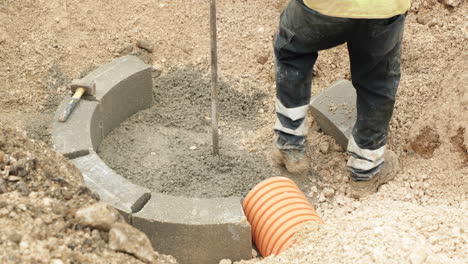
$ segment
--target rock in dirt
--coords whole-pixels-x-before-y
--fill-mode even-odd
[[[224,259],[220,261],[219,264],[232,264],[232,261],[229,259]]]
[[[262,65],[264,65],[268,60],[268,56],[260,56],[257,58],[257,62]]]
[[[336,191],[332,188],[327,187],[323,189],[323,193],[325,197],[329,198],[333,196],[335,192]]]
[[[258,256],[258,252],[254,249],[252,249],[252,257],[255,258]]]
[[[156,256],[149,240],[142,232],[135,228],[131,226],[124,223],[115,223],[112,227],[109,233],[109,246],[112,250],[124,252],[135,256],[146,263],[156,263]]]
[[[417,18],[416,16],[416,21],[420,24],[425,25],[430,21],[430,17],[427,15],[422,14],[418,14]]]
[[[438,0],[438,1],[446,6],[453,7],[457,7],[464,1],[462,0]]]
[[[9,38],[9,37],[6,32],[4,32],[1,28],[0,31],[0,44],[7,42],[7,41]]]
[[[5,193],[8,191],[7,186],[3,179],[1,177],[0,180],[0,194]]]
[[[30,193],[30,191],[26,183],[22,182],[19,182],[16,186],[16,190],[20,192],[23,196],[28,196]],[[0,191],[1,194],[1,190]],[[0,188],[1,189],[1,186]]]
[[[108,231],[114,223],[115,223],[123,220],[119,213],[108,205],[102,202],[97,202],[97,203],[81,208],[76,212],[75,216],[77,221],[84,226],[89,226],[101,230]]]
[[[153,64],[152,69],[154,79],[155,78],[159,77],[162,73],[163,69],[163,66],[159,64]]]
[[[150,53],[153,53],[154,49],[153,45],[148,41],[146,40],[138,40],[136,43],[136,45],[137,47],[145,50]]]
[[[128,43],[124,43],[117,49],[117,53],[119,53],[121,55],[125,55],[129,54],[133,51],[133,47],[132,44]]]
[[[8,181],[13,182],[17,182],[21,180],[21,178],[17,176],[9,176],[8,179]]]
[[[319,143],[319,148],[320,152],[324,154],[328,154],[330,150],[330,145],[328,141],[323,141]]]
[[[22,239],[22,235],[14,231],[13,233],[9,235],[8,239],[12,242],[16,244],[19,244],[20,243]]]
[[[426,259],[427,259],[428,255],[425,249],[420,247],[418,247],[412,251],[408,258],[410,264],[421,264],[425,263]]]

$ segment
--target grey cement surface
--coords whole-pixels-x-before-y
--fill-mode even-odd
[[[351,134],[356,118],[356,93],[352,83],[346,80],[339,80],[333,84],[323,92],[317,96],[313,97],[310,104],[312,115],[319,126],[325,133],[331,135],[342,148],[347,149],[348,139]]]
[[[200,263],[217,264],[222,259],[238,260],[251,258],[252,247],[250,227],[242,210],[240,197],[204,199],[177,197],[154,193],[150,201],[141,211],[133,215],[133,225],[148,234],[154,248],[160,253],[172,255],[182,264],[196,264]]]
[[[254,186],[262,180],[276,174],[275,170],[263,156],[240,148],[243,135],[255,129],[256,125],[265,121],[257,119],[257,107],[262,104],[256,101],[264,95],[255,92],[249,96],[236,91],[225,83],[221,85],[220,99],[223,103],[220,111],[221,121],[227,123],[221,127],[222,133],[220,143],[221,147],[220,156],[215,158],[212,154],[210,121],[206,119],[210,110],[209,80],[191,68],[174,71],[166,76],[155,79],[155,105],[149,109],[139,112],[124,122],[107,136],[100,147],[99,154],[108,165],[120,174],[133,182],[158,192],[180,196],[195,197],[218,197],[243,196]],[[244,135],[244,139],[249,139],[248,135]]]
[[[100,127],[100,114],[98,110],[98,103],[84,100],[80,101],[66,122],[63,123],[58,121],[58,117],[63,110],[70,99],[70,96],[66,96],[58,108],[54,117],[52,127],[52,141],[54,149],[68,158],[73,158],[85,155],[91,150],[96,150],[102,139],[102,133]]]

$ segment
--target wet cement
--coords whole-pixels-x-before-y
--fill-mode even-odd
[[[216,197],[243,196],[260,181],[272,176],[273,170],[263,156],[240,149],[239,144],[241,131],[250,131],[263,122],[256,117],[258,103],[263,101],[266,95],[259,92],[252,88],[248,88],[246,93],[240,93],[224,82],[220,82],[220,120],[225,123],[220,142],[221,147],[219,156],[212,156],[210,116],[210,80],[192,68],[188,68],[172,70],[162,77],[155,79],[154,98],[156,103],[151,108],[140,112],[129,118],[107,136],[100,146],[99,154],[108,165],[120,174],[137,184],[147,187],[155,191],[173,195],[193,197]]]

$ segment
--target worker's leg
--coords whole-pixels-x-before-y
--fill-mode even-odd
[[[373,178],[379,171],[384,163],[385,146],[387,142],[389,123],[392,116],[397,88],[400,80],[400,57],[405,15],[401,15],[386,19],[377,19],[361,20],[357,23],[353,34],[348,43],[351,65],[352,81],[357,93],[357,120],[353,129],[352,136],[349,141],[348,150],[350,157],[348,161],[348,167],[351,172],[351,178],[355,181],[367,181]]]
[[[311,92],[312,71],[318,55],[318,51],[336,46],[346,41],[345,31],[350,27],[349,19],[329,17],[318,13],[306,7],[299,0],[292,0],[281,15],[278,35],[275,40],[274,47],[276,62],[276,79],[277,95],[276,106],[277,120],[275,126],[277,137],[275,144],[280,151],[299,151],[297,158],[301,160],[304,147],[307,128],[305,120],[310,100]]]

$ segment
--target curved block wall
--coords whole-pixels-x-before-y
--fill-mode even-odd
[[[83,78],[96,83],[96,95],[84,97],[66,122],[60,123],[54,119],[52,137],[55,150],[69,158],[82,173],[87,186],[98,194],[103,201],[118,209],[128,222],[147,234],[158,252],[172,255],[182,264],[218,264],[221,259],[241,260],[251,258],[251,228],[242,210],[241,198],[237,197],[207,199],[179,197],[152,192],[148,189],[132,183],[108,167],[96,153],[103,138],[118,125],[136,112],[150,107],[152,103],[152,86],[151,67],[134,56],[125,56],[114,60],[88,74]],[[57,110],[57,116],[62,110],[71,97],[66,97]]]

